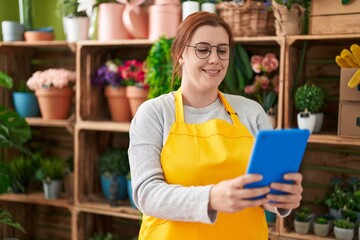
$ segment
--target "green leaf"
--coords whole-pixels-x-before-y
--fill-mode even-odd
[[[351,0],[343,0],[340,2],[344,5],[349,4]]]
[[[13,81],[11,77],[5,73],[1,71],[0,72],[0,86],[3,87],[8,88],[6,89],[11,89],[13,85]]]
[[[21,117],[15,112],[4,107],[5,106],[0,106],[0,147],[14,147],[21,151],[25,151],[23,144],[31,138],[31,132],[30,128],[25,119]]]
[[[267,94],[264,99],[263,103],[263,107],[266,113],[271,107],[273,107],[276,102],[277,98],[277,94],[275,92],[271,92]]]
[[[11,214],[7,211],[0,209],[0,223],[2,223],[13,227],[18,230],[23,231],[21,232],[25,233],[25,231],[23,227],[18,223],[13,221],[12,218]]]

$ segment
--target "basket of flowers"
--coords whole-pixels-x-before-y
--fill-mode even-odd
[[[225,20],[230,26],[235,37],[248,36],[254,36],[275,35],[275,18],[270,6],[271,6],[271,1],[247,0],[245,2],[229,1],[223,1],[217,4],[217,9],[219,16]]]

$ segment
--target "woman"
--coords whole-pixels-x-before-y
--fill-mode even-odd
[[[172,54],[175,72],[181,76],[181,86],[179,90],[145,102],[138,110],[131,124],[129,155],[135,204],[144,214],[139,239],[164,240],[202,239],[206,240],[217,239],[268,239],[268,232],[263,208],[281,215],[289,214],[290,210],[299,206],[302,189],[301,184],[302,176],[298,173],[284,175],[286,179],[295,181],[294,185],[274,183],[269,187],[289,193],[283,196],[268,194],[271,188],[244,189],[244,185],[261,180],[261,176],[245,174],[255,135],[261,129],[270,129],[271,126],[262,107],[254,101],[243,97],[219,93],[218,88],[226,73],[233,44],[231,31],[228,25],[216,15],[204,12],[197,12],[187,17],[180,25],[172,47]],[[267,194],[263,199],[250,200],[248,199]]]

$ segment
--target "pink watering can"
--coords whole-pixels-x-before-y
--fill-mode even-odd
[[[124,4],[125,6],[122,17],[123,23],[127,31],[132,37],[132,38],[139,39],[146,39],[148,36],[148,15],[146,11],[140,5],[144,3],[147,0],[130,0],[129,2],[125,0],[116,0],[120,3]]]

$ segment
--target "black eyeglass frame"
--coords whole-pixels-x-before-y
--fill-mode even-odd
[[[208,43],[204,42],[200,42],[194,45],[187,45],[189,44],[185,45],[185,46],[194,48],[195,50],[195,55],[200,59],[206,59],[211,55],[212,51],[211,49],[214,47],[216,47],[217,50],[216,51],[218,56],[221,60],[225,61],[230,59],[230,45],[228,44],[211,45]],[[197,49],[195,48],[200,44],[205,44],[209,46],[210,48],[209,52],[208,50],[208,55],[205,57],[199,57],[197,53]],[[227,59],[223,59],[219,54],[219,47],[221,46],[228,46],[229,48],[229,57]]]

